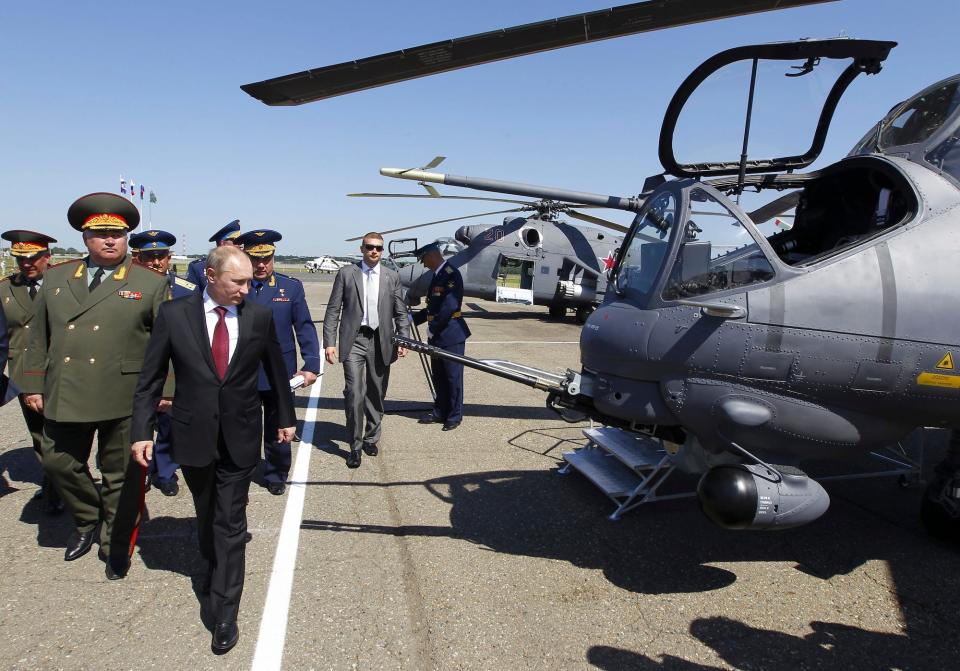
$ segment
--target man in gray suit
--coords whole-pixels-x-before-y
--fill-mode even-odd
[[[395,331],[408,338],[409,327],[406,307],[402,297],[402,287],[398,273],[380,264],[384,245],[382,235],[372,231],[363,237],[361,248],[363,261],[340,268],[336,277],[323,322],[323,337],[326,362],[334,365],[338,360],[344,364],[346,425],[351,438],[351,451],[346,463],[349,468],[358,468],[361,463],[361,450],[369,456],[376,456],[381,435],[383,404],[389,377],[389,366],[396,358],[405,356],[405,348],[395,348],[391,341]],[[339,335],[339,356],[337,345]]]

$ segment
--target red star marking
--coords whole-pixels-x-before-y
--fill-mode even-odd
[[[599,259],[602,261],[605,271],[610,270],[614,267],[615,263],[615,258],[612,250],[605,259]]]

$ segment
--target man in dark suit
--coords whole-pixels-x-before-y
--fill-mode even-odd
[[[172,456],[179,464],[194,500],[197,515],[200,552],[208,563],[208,575],[201,591],[210,593],[210,612],[216,622],[211,647],[217,655],[229,651],[238,641],[237,617],[243,586],[245,565],[246,507],[250,481],[260,458],[262,434],[258,378],[261,365],[275,391],[289,385],[270,310],[246,301],[253,269],[247,257],[239,248],[227,246],[214,249],[207,258],[205,292],[165,304],[158,314],[135,393],[131,451],[135,462],[145,467],[152,456],[155,410],[171,362],[177,381],[172,407]],[[279,424],[277,439],[288,443],[295,434],[296,415],[289,393],[277,393]]]
[[[389,366],[399,356],[405,356],[405,350],[394,346],[391,341],[396,330],[406,338],[409,334],[407,311],[402,296],[402,287],[398,273],[382,265],[383,239],[379,233],[371,232],[363,237],[361,248],[363,259],[359,264],[351,264],[340,269],[336,276],[323,322],[323,335],[326,361],[334,365],[338,360],[344,364],[345,387],[344,392],[347,429],[351,439],[351,453],[347,460],[347,467],[356,468],[361,465],[361,450],[371,456],[378,454],[384,399],[389,378]],[[337,346],[339,334],[339,357]]]
[[[234,220],[221,228],[209,238],[209,242],[215,243],[216,247],[235,244],[235,240],[240,234],[240,225],[239,220]],[[206,266],[206,257],[192,261],[188,266],[187,271],[186,280],[200,287],[201,291],[206,284],[205,270]]]
[[[458,269],[446,262],[435,242],[418,249],[416,253],[419,260],[434,273],[428,291],[426,308],[418,312],[414,319],[417,324],[427,322],[429,331],[429,343],[455,354],[464,355],[465,341],[471,334],[461,314],[463,295],[462,277]],[[435,359],[432,363],[431,375],[436,393],[434,411],[419,420],[420,424],[443,423],[443,431],[455,430],[462,422],[463,388],[463,364]]]
[[[271,230],[260,229],[246,232],[234,240],[249,257],[253,266],[253,279],[248,300],[272,310],[278,338],[289,378],[303,377],[303,386],[310,386],[315,382],[320,371],[320,357],[318,336],[307,303],[303,286],[300,280],[274,271],[275,243],[282,239],[282,234]],[[274,396],[265,375],[261,373],[259,385],[264,411],[264,464],[263,479],[269,492],[276,496],[284,493],[291,460],[290,444],[276,442],[277,408],[273,401]],[[296,353],[298,345],[303,364],[298,370]],[[280,392],[292,394],[288,384]]]

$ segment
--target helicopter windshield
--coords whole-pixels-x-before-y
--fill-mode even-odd
[[[687,299],[715,292],[739,288],[773,279],[774,270],[751,234],[737,216],[716,196],[700,186],[690,189],[688,215],[682,225],[683,232],[677,254],[663,293],[664,300]]]
[[[668,190],[650,198],[635,220],[629,241],[625,242],[625,252],[621,255],[619,268],[616,278],[616,288],[618,293],[637,296],[647,296],[652,289],[669,247],[668,235],[676,217],[677,204],[675,195]]]

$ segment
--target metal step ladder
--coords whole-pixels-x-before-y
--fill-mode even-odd
[[[615,521],[624,513],[644,503],[693,496],[690,492],[664,495],[657,494],[657,490],[676,468],[664,448],[661,440],[621,429],[606,427],[596,427],[582,430],[588,441],[587,446],[562,454],[566,463],[559,472],[566,475],[572,469],[578,471],[594,484],[618,506],[608,519]]]

